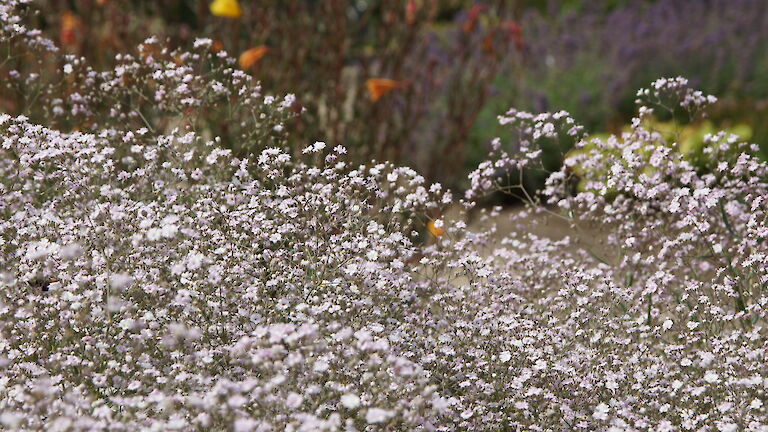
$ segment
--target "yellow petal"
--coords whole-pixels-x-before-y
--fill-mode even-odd
[[[241,18],[241,10],[239,4],[237,0],[214,0],[210,5],[210,11],[213,15],[222,17],[233,18]]]
[[[243,52],[239,57],[238,61],[241,69],[246,70],[250,68],[260,60],[263,56],[267,54],[269,48],[264,45],[261,45],[256,47],[249,49]]]

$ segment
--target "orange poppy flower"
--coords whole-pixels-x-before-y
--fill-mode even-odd
[[[366,81],[366,85],[369,95],[369,99],[373,102],[375,102],[388,93],[396,89],[403,87],[405,83],[401,81],[397,81],[385,78],[371,78]]]
[[[237,0],[214,0],[209,7],[211,14],[222,17],[231,18],[240,18],[242,13],[239,4]]]
[[[264,45],[260,45],[249,49],[243,52],[239,57],[238,61],[241,69],[245,70],[249,69],[259,61],[268,51],[268,47]]]
[[[79,23],[78,19],[71,11],[66,11],[61,14],[60,21],[60,29],[59,36],[60,40],[63,45],[73,45],[76,43],[75,30]]]

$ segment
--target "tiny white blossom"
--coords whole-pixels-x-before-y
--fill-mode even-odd
[[[374,424],[383,423],[387,421],[394,416],[394,412],[378,408],[368,408],[366,415],[366,422],[369,424]]]
[[[360,398],[354,394],[348,393],[341,396],[340,400],[342,405],[346,408],[352,410],[357,408],[360,404]]]

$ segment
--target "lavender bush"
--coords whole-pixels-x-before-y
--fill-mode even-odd
[[[725,100],[716,110],[723,113],[724,119],[747,120],[759,129],[763,126],[754,112],[763,112],[768,92],[763,79],[768,63],[765,53],[768,46],[768,4],[759,0],[658,0],[650,2],[624,2],[607,12],[605,5],[609,2],[584,2],[578,10],[570,10],[560,2],[552,2],[540,12],[528,11],[525,17],[526,63],[518,80],[508,89],[522,105],[538,110],[567,109],[578,119],[591,127],[615,129],[632,116],[634,91],[660,76],[685,75],[698,87]]]
[[[51,114],[50,123],[37,124],[22,116],[0,115],[0,335],[0,423],[8,430],[292,430],[739,431],[767,431],[765,297],[767,165],[750,155],[751,147],[724,133],[709,136],[704,151],[715,169],[702,173],[647,124],[655,104],[677,100],[681,111],[696,116],[714,99],[688,88],[684,79],[660,80],[639,96],[650,104],[641,107],[632,132],[602,140],[592,139],[565,113],[533,115],[512,110],[499,121],[515,132],[512,142],[496,141],[490,157],[470,177],[473,187],[458,204],[439,184],[428,184],[415,171],[387,163],[353,164],[345,161],[345,148],[315,141],[295,157],[260,137],[266,148],[253,159],[236,157],[195,119],[227,89],[234,113],[260,113],[242,118],[245,139],[280,128],[287,102],[262,96],[257,86],[233,71],[224,55],[213,63],[218,79],[150,54],[98,75],[66,58],[61,71],[81,83],[81,109],[65,105]],[[558,240],[467,229],[465,214],[446,218],[448,205],[472,208],[477,197],[495,190],[526,194],[510,175],[516,167],[540,165],[541,142],[567,138],[577,142],[563,169],[550,175],[544,195],[526,196],[532,212],[551,212],[573,221],[574,237]],[[15,20],[15,2],[0,5],[0,37],[31,49],[50,45]],[[125,70],[154,93],[151,112],[139,100],[116,96],[115,115],[101,115],[103,98],[135,87],[120,84]],[[89,131],[61,132],[54,125],[78,119],[86,112]],[[581,236],[581,228],[595,223],[602,236]],[[200,90],[191,93],[159,91],[191,85]],[[178,54],[198,62],[201,53]]]

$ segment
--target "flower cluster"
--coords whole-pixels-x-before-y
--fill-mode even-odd
[[[564,168],[550,175],[543,196],[530,199],[537,206],[542,198],[553,207],[540,209],[567,217],[575,229],[572,248],[580,253],[557,259],[568,246],[562,244],[552,253],[539,254],[528,247],[522,252],[498,254],[508,269],[522,275],[527,304],[542,306],[559,321],[551,330],[564,331],[570,323],[577,325],[557,347],[567,346],[566,361],[554,359],[556,374],[578,371],[570,379],[575,388],[564,387],[571,401],[544,407],[567,406],[573,411],[568,428],[594,430],[598,424],[612,430],[765,430],[765,355],[768,342],[765,326],[767,297],[765,197],[768,192],[768,164],[750,155],[758,149],[725,132],[708,135],[698,161],[679,151],[677,142],[664,140],[662,134],[652,129],[654,111],[660,106],[673,115],[679,107],[694,117],[715,99],[688,88],[684,78],[658,80],[638,95],[651,101],[647,106],[640,106],[631,131],[606,138],[581,138],[564,160]],[[499,151],[474,174],[475,188],[470,195],[496,189],[506,191],[521,187],[492,169],[530,164],[539,157],[537,144],[548,134],[574,132],[569,122],[559,131],[547,126],[548,115],[539,115],[540,121],[515,123],[535,139],[524,141],[528,149],[521,153]],[[599,401],[589,419],[587,407],[577,416],[576,401]],[[548,392],[559,379],[549,379],[544,387]],[[551,280],[541,284],[543,275]],[[533,262],[519,267],[518,262]]]
[[[495,142],[492,154],[471,177],[473,186],[462,205],[493,190],[525,192],[510,173],[521,167],[541,166],[542,143],[567,139],[577,141],[562,170],[552,173],[542,194],[530,198],[531,212],[550,212],[573,222],[575,236],[558,240],[468,227],[465,210],[451,211],[453,196],[439,184],[429,184],[416,171],[388,163],[350,164],[344,147],[317,142],[300,149],[285,149],[263,137],[252,141],[263,149],[246,158],[224,143],[210,124],[186,112],[227,102],[256,137],[281,125],[277,117],[291,102],[262,96],[236,72],[219,69],[228,81],[185,68],[195,54],[181,55],[180,62],[155,60],[171,54],[148,40],[144,60],[132,59],[112,72],[96,73],[74,59],[66,59],[84,109],[62,108],[61,116],[84,126],[66,131],[55,112],[46,123],[0,113],[0,425],[10,430],[116,430],[353,431],[395,430],[768,431],[765,311],[768,255],[765,244],[768,165],[749,155],[752,147],[725,133],[710,135],[696,165],[648,126],[654,107],[642,107],[631,132],[605,139],[590,138],[566,113],[532,115],[511,110],[500,122],[518,130],[514,143]],[[674,97],[690,115],[712,101],[679,79],[660,81],[648,95],[665,104]],[[130,93],[137,88],[156,96],[152,109]],[[218,97],[218,86],[251,89]],[[114,96],[109,116],[101,103]]]
[[[53,42],[42,35],[42,31],[38,29],[30,29],[24,23],[23,17],[27,12],[26,7],[32,0],[8,0],[0,4],[0,40],[4,44],[17,46],[34,51],[49,51],[54,52],[58,50]],[[11,58],[9,49],[7,58],[3,60],[7,61]],[[14,51],[14,54],[18,55],[24,52]]]
[[[412,301],[403,289],[414,278],[405,267],[415,254],[412,230],[416,216],[451,200],[437,185],[428,190],[414,171],[381,164],[353,169],[337,157],[346,150],[339,146],[324,158],[322,166],[307,166],[278,149],[265,149],[253,166],[191,133],[155,136],[145,131],[65,134],[4,115],[0,120],[2,131],[2,254],[7,257],[2,304],[4,410],[21,411],[34,408],[40,417],[6,417],[13,427],[43,429],[74,421],[66,416],[107,404],[76,422],[84,428],[187,427],[191,417],[200,428],[212,425],[294,425],[297,429],[313,430],[321,423],[336,429],[360,418],[363,424],[424,422],[424,410],[438,397],[422,368],[393,349],[380,323]]]

